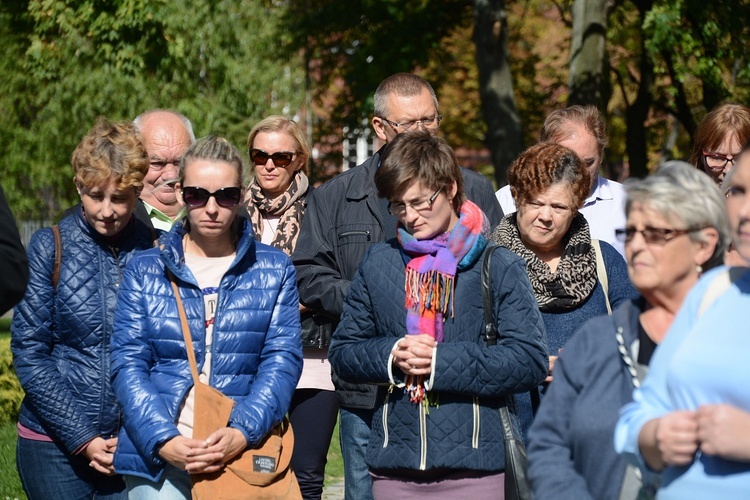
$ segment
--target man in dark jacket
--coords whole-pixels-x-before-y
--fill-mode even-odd
[[[26,252],[20,240],[18,229],[3,192],[0,187],[0,315],[7,311],[23,298],[28,280],[28,264]]]
[[[395,237],[397,220],[387,212],[388,200],[378,198],[373,176],[380,163],[381,149],[363,163],[325,183],[308,197],[308,205],[296,249],[292,256],[297,272],[300,301],[317,313],[326,315],[334,324],[339,320],[350,283],[366,250],[373,244]],[[399,133],[420,128],[436,133],[442,118],[438,111],[437,98],[430,84],[418,76],[406,73],[398,73],[387,78],[379,85],[374,97],[374,115],[372,125],[378,137],[386,143],[393,140]],[[372,498],[370,478],[365,456],[377,394],[377,386],[349,383],[333,376],[341,406],[340,417],[341,450],[345,463],[345,498],[359,500]],[[461,169],[466,195],[485,212],[492,228],[501,221],[502,211],[495,197],[492,184],[482,175],[467,169]],[[331,339],[325,339],[319,345],[328,345]]]

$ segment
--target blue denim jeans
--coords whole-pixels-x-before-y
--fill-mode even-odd
[[[16,466],[25,492],[30,500],[89,500],[93,499],[126,500],[125,485],[121,475],[107,476],[98,472],[89,466],[89,462],[84,455],[71,456],[59,443],[31,440],[18,437],[16,454]]]
[[[189,500],[191,497],[191,481],[189,475],[185,472],[167,463],[163,474],[158,482],[154,482],[148,479],[136,476],[126,475],[125,478],[129,500]]]
[[[370,431],[372,422],[373,410],[342,408],[340,410],[340,440],[342,455],[344,461],[345,483],[345,500],[372,500],[372,481],[365,458],[370,436]]]

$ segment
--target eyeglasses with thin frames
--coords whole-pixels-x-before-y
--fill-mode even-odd
[[[725,155],[718,153],[712,153],[702,150],[703,156],[708,167],[714,170],[723,170],[726,166],[728,162],[731,162],[733,167],[737,157],[734,155]]]
[[[627,243],[632,241],[637,233],[642,235],[647,244],[651,244],[662,245],[680,236],[686,235],[700,230],[705,228],[701,227],[684,229],[676,229],[658,228],[647,226],[640,230],[633,227],[628,227],[624,229],[616,229],[615,234],[618,239]]]
[[[402,122],[401,123],[392,121],[384,117],[379,117],[390,125],[395,129],[400,129],[403,131],[408,131],[417,127],[417,125],[421,125],[426,129],[437,129],[442,121],[442,115],[436,114],[431,117],[427,117],[417,120]]]
[[[442,188],[440,188],[433,194],[429,198],[409,203],[397,202],[388,204],[388,212],[395,217],[400,217],[406,214],[407,208],[411,208],[420,213],[431,209]]]

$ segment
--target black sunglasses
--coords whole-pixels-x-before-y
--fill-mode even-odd
[[[218,205],[225,208],[232,208],[240,204],[242,193],[241,187],[228,187],[222,188],[212,193],[205,189],[198,187],[187,186],[182,188],[182,195],[185,205],[191,208],[197,208],[205,206],[208,202],[210,197],[214,197]]]
[[[292,161],[295,154],[294,152],[278,152],[271,154],[259,149],[254,148],[249,151],[249,156],[255,165],[265,165],[270,157],[272,160],[275,166],[281,168],[286,167],[291,164]]]

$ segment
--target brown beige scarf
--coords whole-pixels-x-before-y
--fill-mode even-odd
[[[285,192],[276,198],[268,198],[262,191],[254,177],[248,187],[245,201],[255,235],[255,240],[260,241],[262,237],[264,218],[269,216],[280,217],[275,236],[270,245],[290,255],[294,249],[300,231],[302,219],[307,205],[306,194],[309,187],[309,179],[300,169],[295,174],[289,186]]]
[[[587,300],[597,284],[596,263],[596,254],[591,242],[589,227],[583,215],[579,213],[575,216],[568,231],[563,237],[564,250],[556,272],[552,272],[547,264],[543,262],[523,244],[517,225],[516,212],[505,217],[495,229],[491,237],[493,241],[509,249],[526,260],[528,275],[541,311],[546,312],[560,312],[576,308]]]

